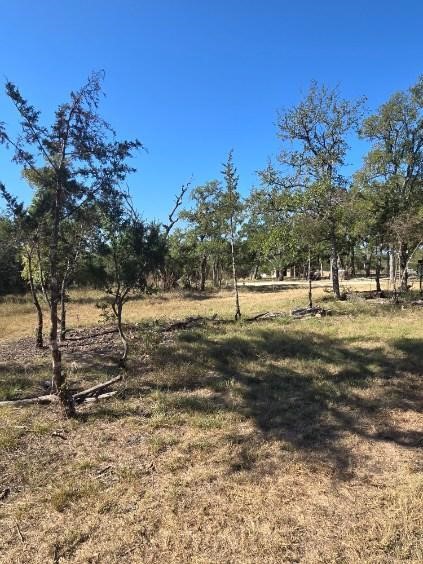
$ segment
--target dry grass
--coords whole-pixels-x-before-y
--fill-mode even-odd
[[[300,321],[280,320],[238,325],[227,323],[170,334],[163,340],[147,320],[217,313],[229,320],[233,298],[225,292],[205,297],[168,295],[130,302],[127,319],[141,324],[132,337],[132,356],[125,385],[115,400],[82,408],[79,419],[65,422],[54,408],[2,409],[0,435],[0,492],[10,487],[10,493],[0,504],[0,561],[10,563],[80,562],[117,563],[276,563],[285,562],[370,563],[423,562],[422,363],[422,311],[363,302],[324,303],[335,312],[332,317]],[[304,288],[290,288],[273,292],[245,291],[241,297],[244,314],[284,309],[304,302]],[[11,396],[25,393],[47,369],[48,359],[41,359],[17,386],[19,371],[0,364],[1,393]],[[96,323],[95,295],[74,295],[70,323],[82,326]],[[75,370],[69,378],[77,385],[101,378],[98,358]],[[27,335],[25,304],[3,305],[15,319],[15,338]],[[57,429],[64,438],[51,435]]]

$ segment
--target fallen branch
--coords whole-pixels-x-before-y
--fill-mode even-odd
[[[85,398],[84,403],[92,402],[96,402],[99,400],[104,399],[115,396],[117,393],[117,391],[113,391],[109,392],[91,397]]]
[[[18,534],[20,539],[23,545],[25,543],[25,539],[21,531],[18,521],[15,518],[15,522]]]
[[[245,321],[249,322],[261,320],[266,319],[270,319],[284,317],[287,315],[285,312],[276,312],[266,311],[268,312],[261,313],[254,316],[250,318],[246,318]]]
[[[77,404],[85,402],[90,402],[111,397],[117,393],[116,391],[101,394],[101,392],[113,384],[121,380],[122,380],[122,374],[103,383],[77,393],[72,396],[72,401]],[[0,401],[0,406],[12,406],[16,407],[18,406],[35,404],[42,405],[50,404],[54,402],[58,402],[59,398],[58,395],[51,394],[49,395],[40,396],[33,398],[29,398],[13,400]]]
[[[291,312],[292,317],[296,318],[315,317],[319,317],[323,316],[330,315],[330,311],[317,306],[314,307],[298,308]]]
[[[33,398],[28,398],[13,400],[0,401],[0,406],[17,406],[33,404],[37,404],[42,405],[48,404],[59,401],[58,395],[51,394],[50,395],[46,395]]]
[[[74,394],[72,398],[75,403],[80,403],[91,397],[99,396],[100,392],[117,382],[122,380],[122,375],[119,375],[101,384],[99,384],[90,388]]]
[[[110,334],[117,333],[118,329],[116,328],[100,332],[74,337],[67,337],[66,340],[71,342],[84,340],[94,338],[105,335]]]
[[[217,319],[217,314],[216,314],[209,318],[200,316],[194,317],[188,317],[187,319],[175,322],[163,328],[162,331],[165,332],[174,331],[174,330],[191,328],[197,326],[201,325],[208,321],[213,321]]]

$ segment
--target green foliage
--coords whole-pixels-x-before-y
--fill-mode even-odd
[[[0,295],[12,293],[18,293],[23,291],[25,287],[20,274],[19,251],[18,245],[14,238],[14,227],[13,220],[5,216],[0,216]]]

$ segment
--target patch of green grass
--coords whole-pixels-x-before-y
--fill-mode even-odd
[[[177,436],[172,434],[156,434],[151,436],[148,440],[148,444],[153,454],[157,455],[164,452],[170,448],[178,444],[179,440]]]
[[[92,481],[88,482],[80,483],[76,481],[69,481],[71,482],[61,484],[54,489],[50,496],[50,504],[57,512],[63,512],[73,504],[83,499],[85,499],[95,494],[98,490],[98,484]]]

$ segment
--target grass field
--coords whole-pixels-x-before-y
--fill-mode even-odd
[[[117,397],[80,408],[77,420],[63,420],[57,407],[0,408],[0,562],[11,563],[270,563],[390,563],[423,561],[423,383],[423,309],[359,299],[335,303],[320,283],[315,291],[317,303],[333,312],[327,317],[298,320],[290,318],[239,324],[231,322],[233,298],[229,291],[205,294],[166,294],[129,302],[126,313],[131,350],[126,376]],[[42,382],[50,376],[48,351],[34,356],[30,344],[35,319],[30,302],[9,299],[0,304],[0,400],[42,393]],[[86,349],[82,346],[64,351],[71,386],[81,388],[117,374],[115,343],[108,342]],[[307,303],[305,286],[286,283],[278,286],[242,288],[241,305],[244,317],[267,310],[284,310]],[[75,328],[99,325],[96,292],[73,292],[68,323]],[[163,333],[158,330],[164,320],[215,314],[223,321],[194,329]],[[353,284],[359,290],[370,290],[368,280]]]

